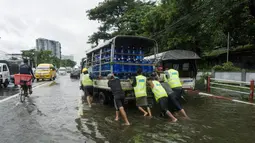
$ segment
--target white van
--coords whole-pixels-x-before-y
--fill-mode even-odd
[[[10,72],[7,64],[5,63],[0,63],[0,85],[3,85],[5,88],[9,85],[10,81]]]

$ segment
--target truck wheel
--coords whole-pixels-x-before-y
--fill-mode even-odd
[[[3,84],[4,88],[7,88],[9,84],[9,82],[10,81],[6,80],[5,81]]]
[[[37,82],[41,81],[39,80],[41,79],[36,79]]]
[[[106,105],[108,103],[108,99],[104,92],[100,92],[99,95],[99,103],[103,105]]]

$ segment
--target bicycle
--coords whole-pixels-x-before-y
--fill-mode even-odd
[[[15,74],[14,76],[15,80],[15,84],[18,85],[19,85],[20,91],[20,102],[22,102],[22,104],[25,100],[25,98],[29,96],[28,90],[30,85],[32,84],[31,80],[33,79],[32,75],[20,74]]]

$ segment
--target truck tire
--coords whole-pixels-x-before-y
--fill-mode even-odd
[[[4,88],[7,88],[9,84],[9,80],[8,82],[7,78],[3,84]]]
[[[109,100],[108,99],[107,95],[103,92],[100,92],[99,95],[99,103],[103,105],[107,105]]]

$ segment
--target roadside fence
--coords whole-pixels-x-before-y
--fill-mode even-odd
[[[253,102],[254,94],[254,80],[249,81],[251,82],[238,81],[232,80],[228,80],[222,79],[212,78],[209,76],[208,75],[207,84],[207,92],[210,93],[212,88],[213,89],[224,91],[227,91],[241,94],[248,95],[249,95],[249,101],[252,102]]]

